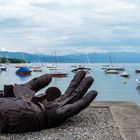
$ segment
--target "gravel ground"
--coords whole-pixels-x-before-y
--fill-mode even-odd
[[[113,122],[111,114],[108,108],[95,108],[91,106],[89,107],[77,115],[71,118],[70,118],[63,124],[59,127],[56,128],[43,130],[39,132],[30,133],[14,134],[2,135],[0,136],[0,140],[123,140],[121,136],[115,123]]]

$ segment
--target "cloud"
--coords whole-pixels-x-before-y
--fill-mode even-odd
[[[60,53],[66,53],[77,52],[82,50],[83,46],[85,46],[89,52],[93,51],[93,52],[120,51],[140,51],[139,47],[140,43],[139,39],[140,37],[140,15],[138,14],[140,11],[140,2],[137,0],[129,1],[131,0],[108,0],[104,1],[100,0],[72,0],[68,1],[64,0],[26,0],[22,1],[16,0],[1,0],[0,3],[0,45],[9,50],[18,51],[23,51],[33,53],[51,53],[52,51],[59,50]]]

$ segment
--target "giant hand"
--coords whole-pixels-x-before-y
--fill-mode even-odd
[[[13,93],[14,97],[4,97],[4,96],[0,98],[0,132],[3,133],[15,133],[20,132],[35,131],[47,128],[54,127],[59,125],[68,118],[73,116],[77,114],[88,106],[94,100],[97,95],[97,92],[93,90],[87,93],[88,89],[92,85],[93,81],[93,77],[86,77],[86,73],[82,71],[76,74],[67,89],[63,95],[61,95],[61,93],[59,89],[55,87],[52,87],[48,88],[44,94],[40,96],[35,96],[35,92],[47,86],[51,81],[51,77],[47,74],[44,75],[34,79],[22,85],[19,85],[15,84],[13,88]],[[66,83],[61,83],[64,84]]]

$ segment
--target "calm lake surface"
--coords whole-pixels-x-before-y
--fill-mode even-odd
[[[121,75],[117,74],[105,74],[103,69],[102,71],[101,67],[106,64],[104,64],[98,63],[100,64],[93,64],[87,65],[89,67],[91,67],[92,71],[90,74],[86,74],[92,76],[94,79],[95,80],[90,90],[93,89],[98,91],[98,95],[96,98],[97,101],[131,101],[137,103],[139,106],[140,104],[140,86],[139,88],[137,84],[135,79],[140,78],[140,74],[135,74],[135,69],[139,67],[140,65],[140,64],[115,64],[113,65],[125,67],[126,70],[129,74],[130,72],[130,78],[124,78],[119,76]],[[0,89],[3,90],[3,86],[6,85],[16,83],[20,84],[28,81],[35,77],[39,76],[46,73],[50,73],[54,71],[49,71],[47,67],[46,66],[51,64],[43,64],[46,65],[42,67],[43,71],[44,72],[32,72],[32,76],[20,77],[14,73],[17,69],[14,64],[11,64],[6,66],[7,67],[7,71],[5,73],[4,71],[0,72]],[[61,72],[66,72],[69,74],[68,77],[62,78],[54,78],[49,86],[57,86],[62,92],[63,93],[67,87],[74,75],[75,74],[70,71],[74,68],[70,67],[73,65],[79,65],[79,64],[72,64],[68,63],[70,64],[57,64],[57,66],[62,68]],[[44,92],[45,88],[38,93],[37,94]],[[27,64],[30,65],[37,65],[35,64]],[[80,64],[82,65],[86,65],[87,64]]]

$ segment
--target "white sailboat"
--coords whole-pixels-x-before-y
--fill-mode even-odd
[[[33,65],[29,66],[30,70],[31,68],[33,72],[42,72],[42,69],[40,65]]]
[[[14,67],[17,68],[26,67],[27,66],[26,63],[19,63],[21,64],[18,64]],[[21,59],[25,61],[26,62],[26,60],[23,53],[21,53]]]
[[[59,70],[62,68],[57,67],[58,60],[57,62],[56,51],[55,53],[55,59],[56,65],[54,67],[53,64],[50,68],[49,66],[49,70],[54,71],[48,74],[51,75],[49,76],[56,78],[61,78],[69,76],[68,75],[68,73],[66,73],[58,71]]]
[[[38,62],[40,63],[31,64],[29,67],[31,69],[32,69],[33,72],[42,72],[43,71],[42,66],[44,65],[41,65],[41,62],[38,55],[37,57],[36,55],[37,61]]]
[[[107,70],[109,69],[105,70],[105,74],[118,74],[120,72],[117,70]]]
[[[81,66],[83,65],[79,65],[79,66],[75,68],[70,72],[74,72],[75,73],[79,71],[85,71],[86,73],[90,73],[91,69],[89,66],[87,68],[85,65]],[[85,47],[84,50],[86,57],[87,63],[90,64],[90,61],[87,53],[86,52]]]
[[[56,51],[55,54],[55,63],[56,61],[55,65],[51,65],[46,67],[50,70],[60,70],[62,69],[57,66],[58,61],[57,63]]]
[[[120,71],[124,71],[126,69],[124,67],[120,67],[116,66],[113,65],[112,60],[110,54],[108,54],[110,63],[111,63],[111,67],[110,65],[103,65],[101,69],[108,70],[113,70]]]

